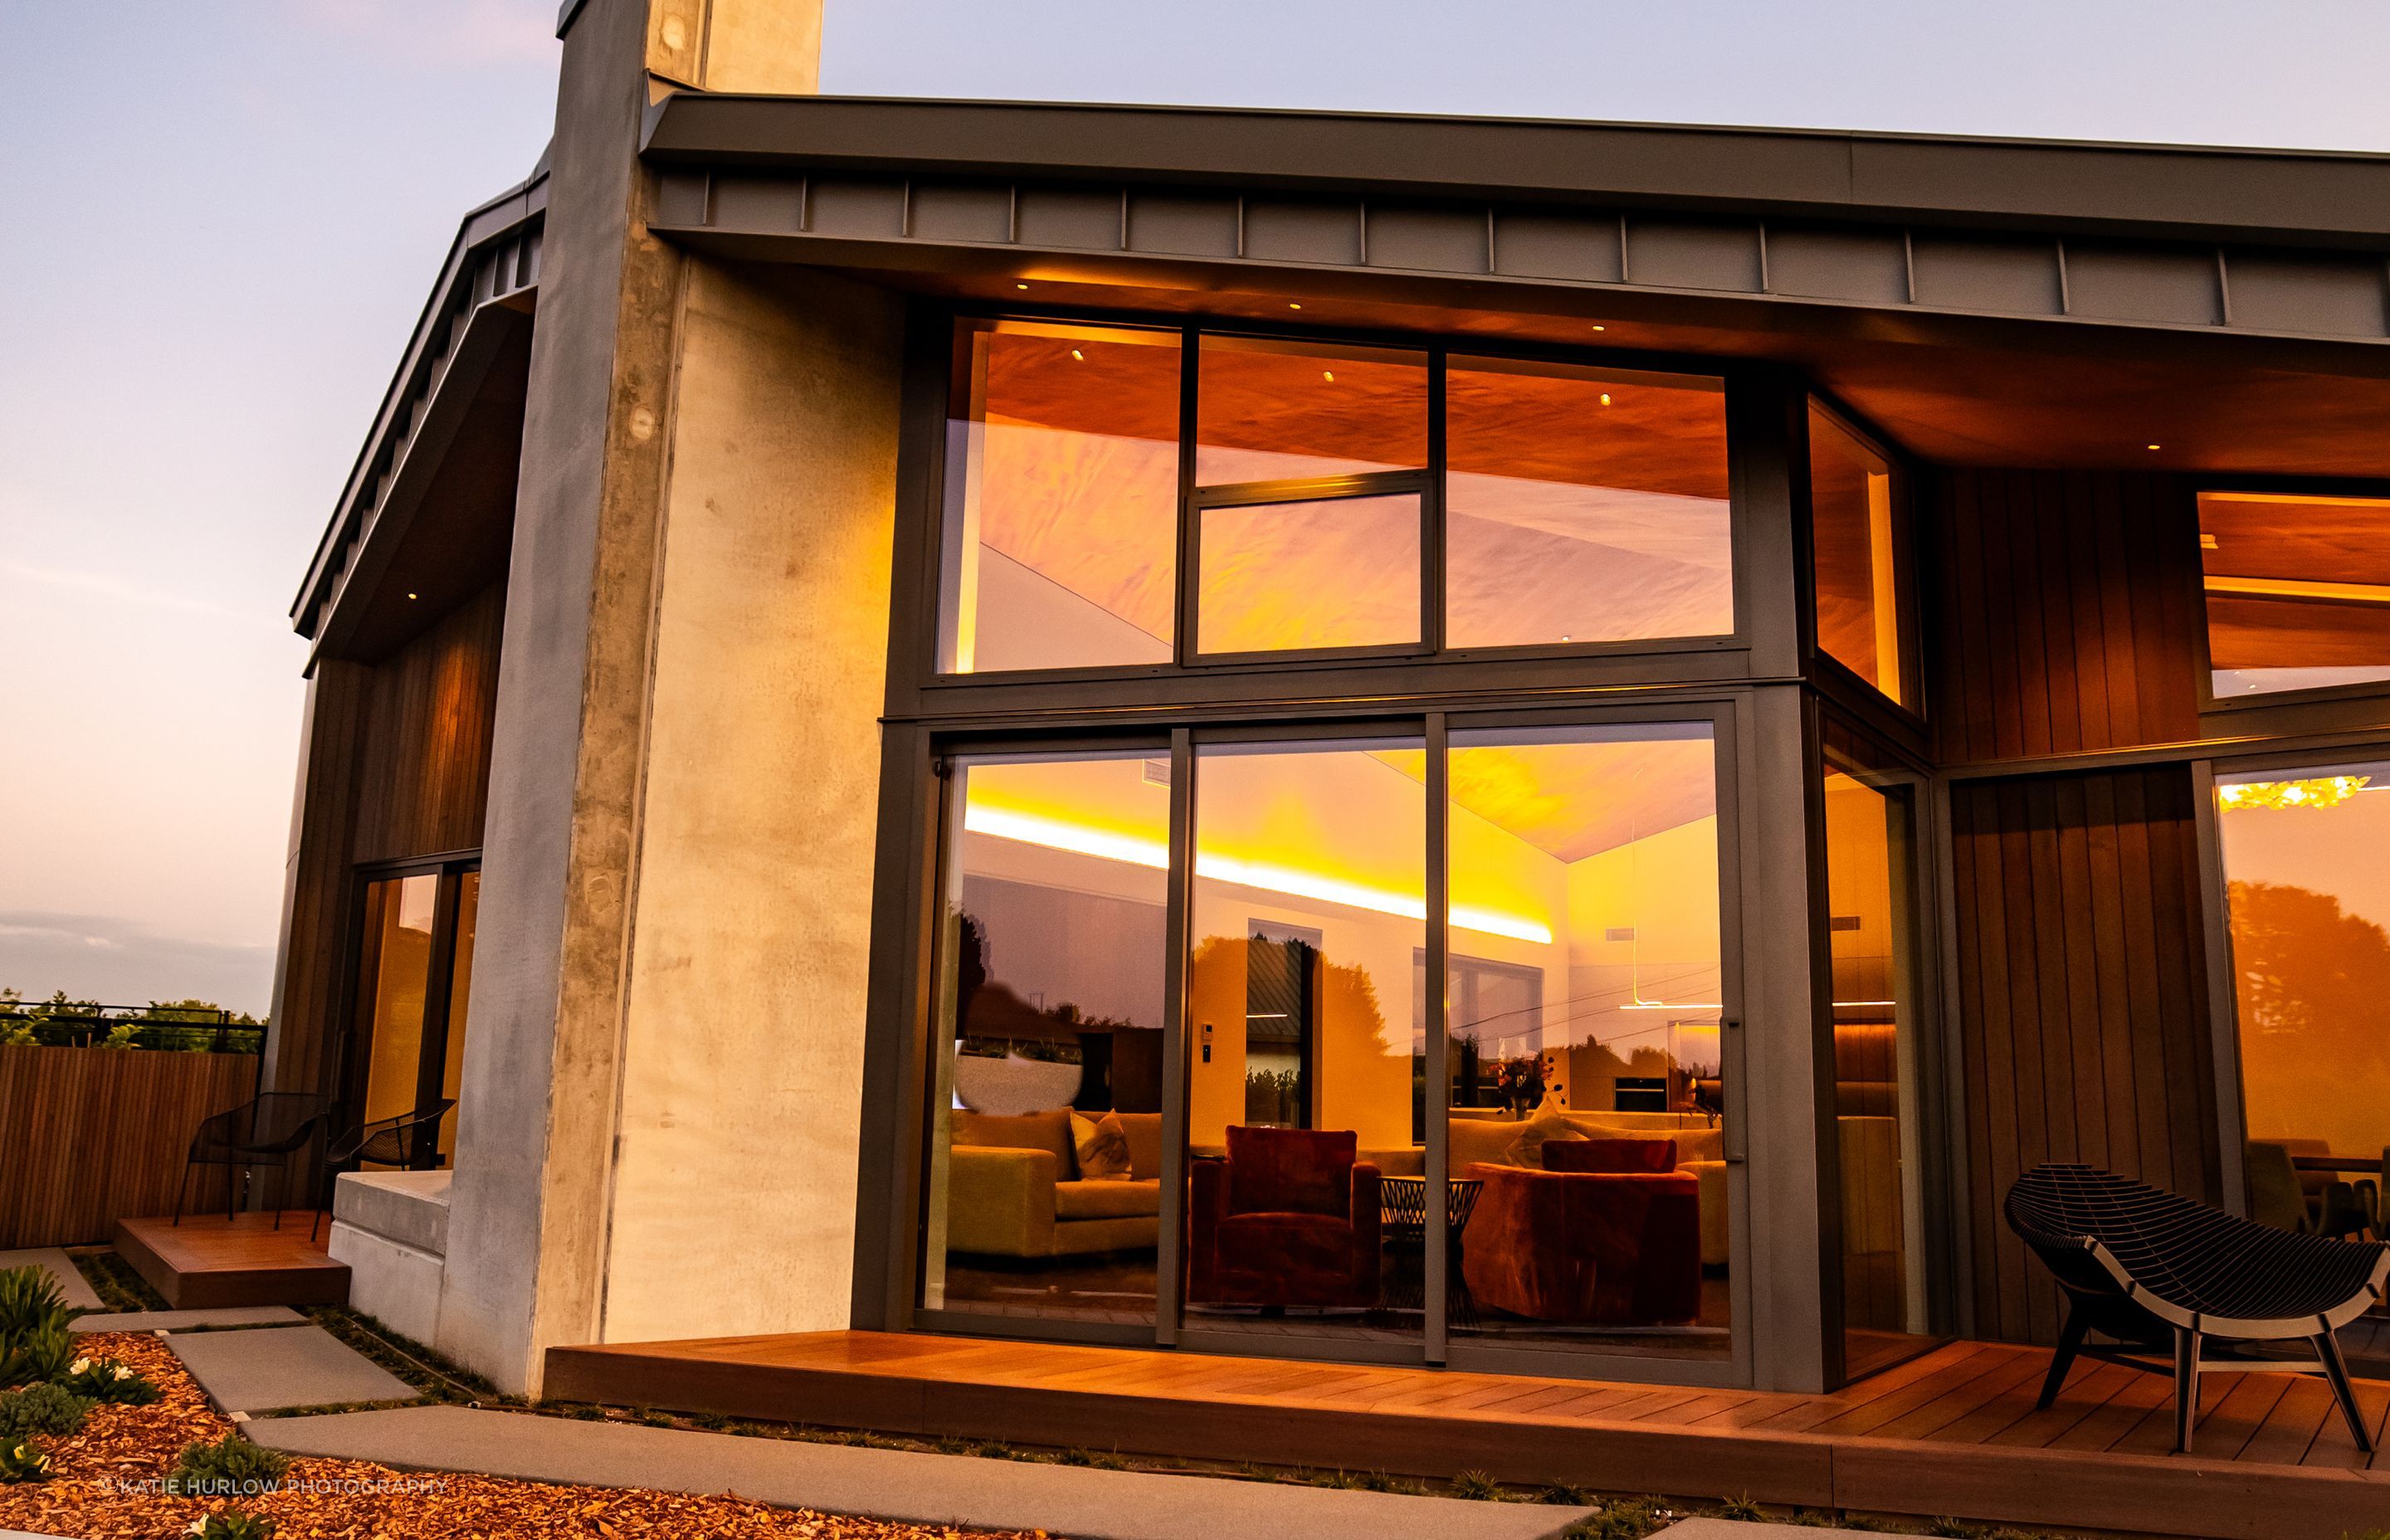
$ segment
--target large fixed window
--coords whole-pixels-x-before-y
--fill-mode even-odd
[[[1818,648],[1896,703],[1908,701],[1898,582],[1904,489],[1895,466],[1814,403],[1809,413],[1812,570]]]
[[[1454,648],[1606,642],[1728,635],[1734,630],[1728,476],[1723,387],[1716,379],[1455,356],[1446,374],[1446,640]]]
[[[1242,662],[1266,659],[1653,643],[1731,636],[1736,627],[1725,391],[1717,379],[1340,342],[1004,320],[966,320],[957,329],[946,448],[937,668],[946,674]]]
[[[2390,762],[2322,764],[2217,776],[2216,792],[2236,1002],[2240,1070],[2253,1214],[2284,1227],[2351,1231],[2350,1208],[2334,1202],[2334,1183],[2377,1179],[2390,1145],[2390,1035],[2382,1027],[2383,1001],[2390,998],[2390,873],[2380,854],[2390,843]]]
[[[2222,701],[2264,693],[2390,682],[2390,499],[2210,492],[2198,498],[2212,696]]]
[[[954,674],[1167,662],[1172,655],[1177,541],[1180,339],[1177,333],[999,321],[964,321],[957,329],[947,418],[938,667]]]

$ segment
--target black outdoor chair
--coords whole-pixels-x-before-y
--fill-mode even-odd
[[[283,1170],[275,1213],[275,1228],[280,1227],[281,1200],[287,1198],[289,1159],[323,1128],[326,1116],[325,1099],[308,1092],[261,1093],[244,1105],[203,1119],[189,1146],[173,1222],[177,1227],[183,1215],[192,1167],[201,1164],[222,1165],[240,1173],[269,1164]],[[226,1217],[231,1222],[238,1201],[240,1184],[228,1174]]]
[[[2358,1449],[2372,1450],[2334,1332],[2382,1298],[2390,1270],[2390,1247],[2294,1233],[2237,1217],[2174,1194],[2084,1165],[2044,1164],[2025,1173],[2010,1189],[2004,1205],[2008,1222],[2057,1277],[2069,1308],[2037,1406],[2050,1406],[2078,1354],[2160,1374],[2165,1367],[2134,1355],[2173,1353],[2177,1450],[2191,1452],[2201,1371],[2319,1373],[2328,1379]],[[2304,1341],[2313,1348],[2318,1366],[2251,1357],[2204,1357],[2202,1344],[2208,1337],[2241,1342]],[[2093,1331],[2114,1341],[2115,1347],[2086,1346]]]
[[[312,1242],[331,1200],[334,1185],[341,1171],[365,1163],[408,1169],[437,1164],[438,1131],[442,1121],[456,1102],[445,1097],[429,1107],[361,1125],[328,1145],[318,1183],[317,1200],[309,1236]]]

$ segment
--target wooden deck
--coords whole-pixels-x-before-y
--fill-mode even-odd
[[[2320,1380],[2277,1373],[2210,1380],[2191,1458],[2173,1456],[2169,1380],[2112,1366],[2084,1366],[2050,1411],[2032,1406],[2049,1359],[2043,1349],[1954,1342],[1830,1395],[1784,1394],[865,1332],[826,1332],[550,1349],[546,1361],[546,1396],[899,1432],[1225,1460],[1443,1476],[1477,1468],[1506,1481],[1711,1499],[1726,1496],[1876,1514],[2255,1540],[2326,1540],[2390,1522],[2390,1461],[2370,1461],[2355,1448]],[[2362,1381],[2358,1392],[2377,1442],[2390,1415],[2390,1383]]]
[[[186,1214],[178,1226],[166,1216],[118,1220],[113,1247],[174,1309],[194,1309],[268,1304],[341,1304],[347,1302],[350,1269],[328,1254],[328,1218],[315,1227],[315,1239],[309,1240],[312,1211],[287,1211],[277,1230],[271,1212],[241,1213],[229,1221],[222,1214]]]

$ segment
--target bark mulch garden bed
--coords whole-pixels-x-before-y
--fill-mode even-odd
[[[97,1405],[78,1432],[45,1441],[53,1464],[47,1482],[0,1485],[0,1527],[93,1540],[173,1540],[212,1511],[233,1509],[275,1521],[277,1540],[514,1540],[578,1535],[621,1540],[648,1535],[738,1540],[946,1540],[963,1531],[778,1508],[733,1497],[555,1485],[465,1474],[401,1471],[365,1462],[293,1457],[277,1491],[233,1499],[167,1495],[163,1480],[187,1444],[214,1442],[231,1431],[161,1340],[143,1334],[94,1334],[79,1344],[83,1352],[119,1359],[155,1383],[161,1397],[149,1405]]]

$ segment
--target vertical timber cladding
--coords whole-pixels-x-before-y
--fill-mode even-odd
[[[354,859],[366,863],[479,848],[486,802],[506,586],[501,581],[470,598],[374,666],[366,692],[366,717],[362,739]]]
[[[1952,764],[2189,740],[2199,736],[2199,546],[2194,488],[2181,478],[2143,472],[1939,469],[1925,476],[1925,520],[1936,576],[1931,610],[1931,705],[1940,762]]]
[[[1957,781],[1950,791],[1960,1048],[1966,1088],[1965,1133],[1972,1248],[1974,1335],[2008,1341],[2054,1341],[2060,1313],[2055,1285],[2005,1226],[1999,1205],[2015,1175],[2043,1161],[2082,1161],[2212,1202],[2220,1200],[2220,1163],[2191,770],[2180,764],[2111,771]]]
[[[357,863],[443,853],[480,846],[486,802],[506,585],[501,580],[469,599],[377,663],[323,658],[311,683],[297,835],[292,852],[265,1077],[274,1089],[324,1091],[353,1007],[348,967]]]

